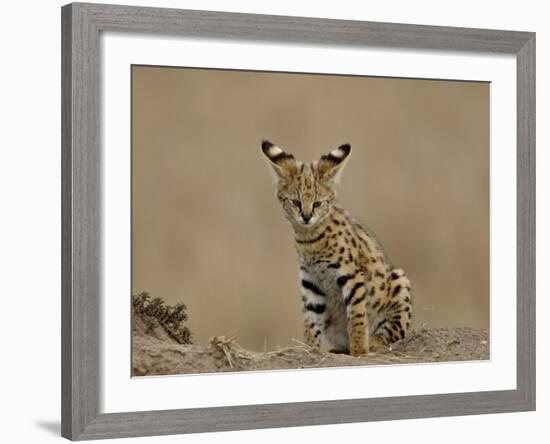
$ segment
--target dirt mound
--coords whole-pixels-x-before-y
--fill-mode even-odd
[[[365,357],[354,357],[347,355],[330,353],[309,347],[297,340],[295,346],[265,353],[250,351],[241,348],[235,338],[213,337],[208,344],[181,344],[161,326],[153,326],[140,315],[135,313],[133,329],[133,376],[139,376],[202,373],[210,373],[230,371],[248,371],[282,369],[295,369],[329,367],[454,361],[489,360],[489,331],[466,328],[422,330],[413,332],[410,337],[390,349],[379,349]]]

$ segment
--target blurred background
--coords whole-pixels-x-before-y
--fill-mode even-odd
[[[259,146],[264,138],[293,153],[299,160],[310,161],[344,143],[352,144],[352,154],[343,175],[339,193],[341,203],[376,234],[393,264],[406,270],[412,282],[414,295],[413,326],[489,328],[489,83],[316,75],[134,66],[132,70],[132,175],[132,283],[133,293],[147,291],[171,304],[182,301],[188,306],[189,324],[196,342],[205,342],[214,335],[235,335],[242,346],[254,350],[271,350],[279,346],[295,345],[291,338],[303,339],[297,259],[291,230],[276,199],[271,177]]]

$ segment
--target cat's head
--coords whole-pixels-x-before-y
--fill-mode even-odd
[[[272,170],[275,184],[277,197],[281,204],[287,218],[294,225],[306,228],[313,227],[324,219],[331,211],[335,203],[337,182],[346,160],[350,154],[351,148],[349,144],[345,144],[323,156],[318,160],[310,163],[306,163],[295,160],[294,156],[271,143],[263,140],[262,150]]]

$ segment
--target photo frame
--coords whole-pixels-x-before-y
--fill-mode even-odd
[[[535,406],[535,33],[322,19],[76,3],[62,7],[62,436],[75,440],[297,426],[534,410]],[[100,68],[102,53],[99,35],[104,31],[259,41],[274,41],[347,47],[411,48],[429,50],[508,54],[516,57],[517,85],[517,387],[512,390],[304,402],[109,413],[100,412],[101,261],[102,247],[101,212],[102,162],[100,150],[101,137]]]

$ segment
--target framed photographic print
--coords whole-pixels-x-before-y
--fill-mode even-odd
[[[62,133],[63,264],[62,325],[62,435],[71,439],[91,439],[533,410],[535,406],[535,41],[534,33],[77,3],[62,7],[63,102]]]

